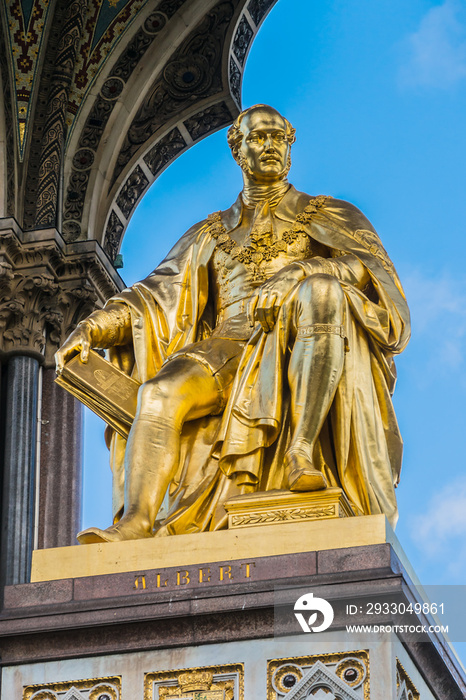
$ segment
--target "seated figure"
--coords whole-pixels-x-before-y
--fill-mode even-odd
[[[186,232],[152,275],[110,299],[106,306],[82,321],[57,353],[57,372],[78,352],[86,363],[90,348],[109,348],[111,361],[140,382],[136,415],[127,441],[117,434],[108,435],[114,482],[114,524],[106,529],[90,528],[77,537],[82,542],[114,541],[226,528],[225,501],[235,495],[267,490],[314,491],[337,485],[343,489],[356,515],[384,513],[394,526],[397,515],[395,491],[401,464],[402,443],[391,401],[395,380],[393,356],[404,348],[409,338],[409,310],[394,267],[371,224],[358,209],[345,201],[298,192],[287,180],[296,130],[271,106],[257,105],[242,112],[228,132],[228,142],[243,175],[244,189],[229,210],[212,214]],[[167,491],[170,503],[168,516],[156,519]]]

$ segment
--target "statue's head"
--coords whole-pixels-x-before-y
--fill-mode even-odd
[[[295,140],[295,130],[287,119],[282,116],[278,111],[267,105],[259,104],[242,111],[228,131],[227,137],[233,156],[248,177],[259,182],[272,182],[285,177],[291,165],[290,149]]]

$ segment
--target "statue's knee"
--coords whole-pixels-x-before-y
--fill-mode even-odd
[[[300,321],[300,326],[304,322],[316,322],[317,318],[321,322],[332,322],[333,316],[339,316],[343,308],[344,296],[339,280],[331,275],[323,274],[315,274],[305,279],[300,285],[298,293],[298,315],[306,317]]]
[[[169,381],[163,377],[156,377],[142,384],[138,392],[138,408],[140,413],[151,415],[157,413],[163,410],[163,406],[168,404],[170,397],[173,398],[174,393]]]

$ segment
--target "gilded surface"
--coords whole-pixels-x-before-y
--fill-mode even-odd
[[[246,527],[287,522],[315,520],[353,516],[354,514],[342,490],[337,488],[328,488],[323,490],[311,492],[295,493],[284,491],[272,491],[261,494],[254,493],[243,496],[236,497],[227,501],[224,506],[229,515],[228,528]]]
[[[335,506],[331,506],[321,507],[315,506],[308,508],[298,508],[278,510],[265,513],[253,513],[244,515],[232,516],[232,527],[239,527],[249,525],[267,524],[273,522],[281,522],[299,520],[308,520],[335,517],[336,513]]]
[[[144,700],[244,700],[244,664],[227,664],[226,665],[147,673],[144,678]]]
[[[75,697],[83,698],[83,700],[99,700],[106,695],[106,700],[121,700],[121,676],[96,678],[89,679],[33,685],[27,686],[23,688],[23,693],[22,700],[59,700],[67,696],[72,689],[76,691]]]
[[[304,684],[306,679],[318,663],[324,669],[325,685],[326,692],[331,686],[332,680],[345,686],[355,692],[357,697],[366,700],[370,700],[370,674],[369,653],[366,649],[348,652],[342,652],[276,659],[269,661],[267,669],[267,700],[282,700],[292,690],[296,691],[299,683]],[[314,691],[318,690],[315,686]]]
[[[116,433],[108,434],[114,480],[114,525],[104,530],[92,527],[78,538],[84,543],[218,530],[228,526],[225,502],[237,495],[275,490],[303,493],[341,487],[355,515],[384,513],[394,526],[398,516],[394,491],[401,467],[402,444],[391,399],[395,381],[393,356],[402,351],[409,339],[409,313],[402,288],[393,266],[369,221],[352,204],[325,196],[312,196],[295,190],[287,179],[295,133],[290,123],[275,110],[261,104],[242,113],[228,132],[229,145],[242,170],[244,188],[230,209],[212,215],[189,230],[150,276],[110,300],[105,309],[94,313],[75,330],[57,354],[58,372],[77,352],[85,363],[91,347],[110,348],[110,361],[140,384],[136,414],[127,440]],[[170,503],[168,517],[157,519],[166,492]]]
[[[414,685],[411,679],[398,659],[396,659],[396,676],[397,696],[397,700],[420,700],[420,694]]]

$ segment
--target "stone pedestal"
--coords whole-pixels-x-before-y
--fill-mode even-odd
[[[133,543],[74,546],[65,564],[59,564],[65,548],[36,552],[35,583],[6,587],[0,622],[0,653],[3,674],[1,700],[45,699],[110,700],[175,700],[304,700],[311,698],[354,700],[459,700],[466,694],[466,682],[462,668],[445,638],[433,630],[420,641],[403,632],[363,634],[346,628],[345,609],[349,603],[387,599],[400,603],[419,599],[419,593],[396,539],[381,515],[242,529],[201,535],[187,535]],[[334,609],[334,619],[325,633],[302,633],[291,607],[287,617],[285,601],[299,589],[326,600]],[[352,619],[353,625],[367,624],[369,616],[359,609]],[[124,550],[132,570],[126,570],[120,559]],[[113,567],[114,573],[99,573],[99,558],[102,571]],[[136,560],[130,557],[131,548],[137,552]]]

